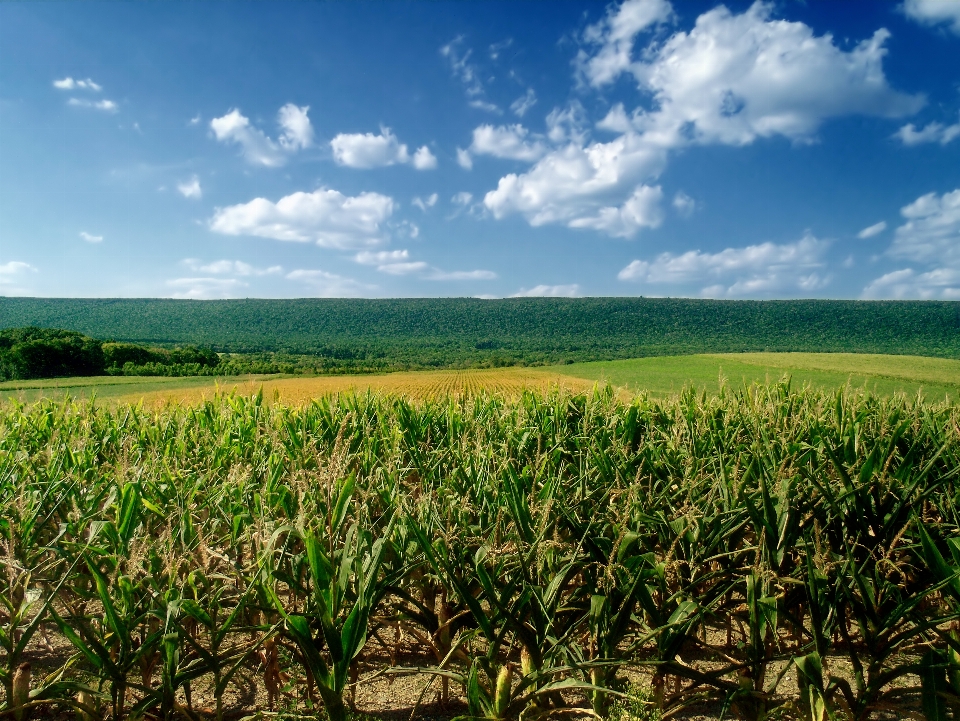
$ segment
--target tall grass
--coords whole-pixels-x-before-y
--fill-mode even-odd
[[[457,696],[472,719],[544,718],[579,703],[602,717],[645,702],[666,718],[696,703],[750,720],[786,712],[808,719],[866,719],[879,708],[918,709],[929,719],[949,719],[960,707],[960,407],[854,394],[791,390],[786,383],[709,396],[687,391],[672,399],[620,401],[612,392],[447,399],[419,403],[373,395],[332,398],[298,408],[264,404],[262,397],[223,396],[196,408],[145,409],[48,402],[0,409],[0,640],[5,711],[19,719],[45,710],[75,708],[81,717],[217,718],[237,714],[237,679],[255,677],[269,708],[347,719],[356,686],[381,674],[429,674],[443,700]],[[36,650],[56,637],[71,650],[39,664]],[[648,674],[650,690],[635,695],[638,672]]]

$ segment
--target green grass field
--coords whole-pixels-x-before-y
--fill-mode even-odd
[[[900,392],[915,396],[919,391],[929,400],[957,400],[960,396],[960,360],[908,356],[825,353],[744,353],[734,354],[668,356],[572,364],[536,369],[559,376],[603,382],[632,391],[645,391],[660,397],[675,393],[688,384],[716,394],[722,376],[730,386],[775,382],[788,375],[795,387],[807,385],[817,388],[834,389],[848,384],[885,396]],[[250,382],[279,380],[285,375],[218,378],[206,377],[165,378],[157,377],[89,377],[0,383],[0,398],[28,403],[43,398],[62,399],[67,396],[78,399],[97,398],[110,401],[135,401],[145,395],[163,391],[165,396],[175,400],[181,390],[185,399],[198,396],[194,391],[212,389],[217,385],[250,387]],[[437,371],[415,371],[390,375],[402,376],[404,387],[417,396],[417,379],[422,378],[424,389],[435,386]],[[494,391],[499,389],[498,374],[506,378],[517,372],[517,367],[484,370],[481,378]],[[316,379],[314,385],[326,387],[336,376],[326,376]],[[364,380],[375,376],[349,376],[360,387]],[[309,378],[298,376],[302,384],[310,385]]]
[[[280,378],[285,376],[247,376],[226,378],[202,377],[99,376],[21,381],[9,381],[0,383],[0,398],[4,401],[15,400],[25,403],[30,403],[43,398],[61,400],[67,397],[75,399],[89,399],[95,397],[99,399],[111,400],[160,391],[190,390],[200,388],[212,388],[218,383]]]
[[[553,368],[556,372],[575,377],[606,382],[635,391],[644,390],[659,396],[675,393],[688,383],[711,392],[718,391],[721,375],[731,385],[774,382],[789,374],[795,386],[809,385],[820,388],[836,388],[848,384],[885,396],[900,392],[913,395],[921,391],[928,400],[957,399],[960,395],[960,361],[945,359],[909,356],[827,353],[744,353],[658,357],[574,364]]]

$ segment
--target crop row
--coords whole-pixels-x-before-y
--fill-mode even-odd
[[[960,483],[960,410],[957,406],[792,389],[784,384],[707,396],[688,391],[672,399],[621,401],[610,391],[584,395],[528,393],[513,401],[484,396],[415,402],[372,394],[324,399],[298,409],[230,394],[196,407],[155,410],[49,403],[0,409],[0,639],[5,711],[16,717],[74,708],[83,719],[238,717],[253,710],[236,687],[255,677],[268,708],[346,719],[356,686],[386,675],[419,674],[433,678],[442,702],[461,702],[472,719],[545,718],[582,703],[602,717],[632,688],[626,678],[641,671],[650,677],[650,705],[667,717],[698,703],[752,720],[780,713],[809,719],[868,718],[880,708],[949,719],[960,701]]]

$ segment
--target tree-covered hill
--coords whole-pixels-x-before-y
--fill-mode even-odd
[[[555,299],[526,298],[495,300],[463,299],[329,299],[196,301],[156,299],[72,299],[0,298],[0,327],[31,326],[70,328],[94,337],[153,344],[191,344],[234,353],[280,352],[309,354],[366,365],[434,366],[479,363],[548,362],[701,352],[778,351],[867,352],[960,357],[960,302],[841,301],[825,300],[783,301],[728,301],[679,299],[609,298]]]

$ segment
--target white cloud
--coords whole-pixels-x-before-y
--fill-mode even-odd
[[[495,272],[486,270],[456,271],[443,271],[439,269],[435,269],[432,273],[426,276],[426,280],[447,281],[458,281],[493,280],[498,277]]]
[[[193,126],[199,125],[202,119],[202,117],[199,113],[188,121],[188,125]]]
[[[495,273],[485,270],[463,271],[445,271],[431,266],[423,261],[414,261],[410,259],[409,252],[405,249],[389,251],[362,251],[353,256],[356,262],[365,265],[375,266],[378,271],[393,275],[406,275],[420,273],[425,280],[488,280],[497,278]]]
[[[381,128],[381,135],[375,135],[371,133],[359,134],[337,134],[330,143],[335,161],[341,165],[354,168],[366,169],[408,162],[410,158],[406,144],[401,144],[389,128]]]
[[[366,192],[354,197],[346,196],[336,190],[321,188],[311,193],[299,192],[283,197],[275,203],[263,198],[257,198],[247,203],[217,209],[209,224],[212,231],[228,235],[249,235],[279,240],[301,242],[314,242],[323,247],[340,248],[352,248],[376,245],[385,239],[384,223],[392,216],[395,205],[392,198],[376,193]]]
[[[177,184],[177,189],[180,194],[187,198],[198,199],[202,198],[202,190],[198,176],[194,175],[188,180]]]
[[[960,136],[960,122],[952,125],[946,126],[938,122],[933,122],[918,130],[914,124],[906,124],[893,135],[906,145],[911,146],[927,143],[938,143],[944,146]]]
[[[413,167],[418,170],[424,170],[435,169],[437,166],[437,159],[427,146],[423,146],[414,153],[412,160]]]
[[[657,109],[650,113],[640,112],[633,121],[641,130],[660,133],[674,146],[692,142],[743,145],[762,137],[781,135],[793,140],[809,140],[827,118],[855,114],[898,117],[914,113],[924,102],[921,97],[902,94],[889,87],[882,66],[889,32],[882,28],[847,52],[836,46],[830,33],[819,37],[804,23],[772,19],[772,6],[759,1],[739,16],[721,5],[700,16],[691,32],[677,32],[659,46],[647,47],[643,59],[629,66],[641,89],[653,94]]]
[[[440,53],[448,62],[452,74],[463,86],[471,107],[499,114],[503,112],[498,106],[484,99],[485,90],[479,69],[471,60],[472,50],[464,47],[464,36],[456,36],[450,43],[440,48]]]
[[[358,263],[366,265],[376,266],[378,271],[394,275],[405,275],[426,270],[430,267],[426,262],[409,260],[409,251],[405,250],[383,251],[376,252],[370,251],[361,251],[354,256],[354,260]]]
[[[927,269],[903,268],[885,274],[864,287],[863,298],[875,298],[960,299],[960,189],[938,195],[932,192],[919,197],[900,211],[906,222],[896,229],[893,242],[887,252],[888,256],[917,264],[925,265]]]
[[[102,90],[102,86],[96,83],[89,78],[85,80],[81,79],[76,80],[69,76],[59,80],[53,81],[53,86],[58,89],[65,90],[89,90],[94,92],[98,92]]]
[[[658,176],[666,161],[665,152],[636,133],[627,133],[608,143],[594,143],[586,147],[571,143],[548,154],[524,174],[510,174],[500,179],[497,189],[486,193],[484,203],[497,219],[519,212],[534,226],[552,223],[571,223],[583,219],[582,227],[597,225],[595,219],[602,214],[611,215],[609,200],[625,193],[635,193],[639,179]]]
[[[0,263],[0,295],[16,296],[19,295],[32,295],[31,289],[20,284],[30,275],[38,272],[36,268],[28,263],[20,261],[9,261],[5,263]]]
[[[488,49],[490,58],[493,60],[497,60],[502,52],[513,44],[513,38],[506,38],[508,39],[491,44]]]
[[[933,299],[960,300],[960,268],[939,268],[923,273],[919,273],[910,268],[889,272],[870,283],[864,290],[862,296],[867,299]]]
[[[960,3],[955,0],[905,0],[902,9],[906,16],[922,24],[932,26],[946,23],[955,34],[960,35]]]
[[[472,194],[466,191],[462,191],[452,196],[451,200],[454,204],[462,206],[466,206],[470,204],[473,198]]]
[[[464,36],[460,35],[446,45],[440,48],[440,54],[448,60],[452,74],[463,84],[468,96],[474,96],[483,94],[483,85],[476,67],[470,60],[472,49],[463,49]]]
[[[536,94],[533,88],[528,88],[527,92],[522,96],[516,99],[510,106],[511,111],[516,115],[521,118],[526,114],[526,112],[536,104],[537,100]]]
[[[424,212],[426,212],[428,208],[435,206],[438,200],[438,195],[436,192],[425,198],[415,197],[412,202],[412,205],[420,208]]]
[[[0,263],[0,281],[8,280],[14,276],[21,275],[28,272],[37,272],[36,268],[28,263],[20,261],[9,261],[5,263]]]
[[[200,260],[188,257],[181,262],[193,272],[206,273],[216,275],[254,276],[277,275],[282,273],[282,267],[278,265],[265,268],[259,268],[245,262],[236,260],[220,260],[205,264]]]
[[[795,243],[775,244],[770,242],[739,248],[728,248],[717,253],[690,251],[679,255],[667,252],[661,254],[651,261],[635,260],[618,273],[619,280],[635,281],[650,285],[701,286],[701,294],[708,296],[733,296],[809,292],[825,286],[829,279],[817,271],[824,266],[824,255],[829,243],[808,235]]]
[[[697,204],[695,200],[683,191],[678,191],[675,195],[672,204],[678,214],[684,217],[689,217],[696,210]]]
[[[634,55],[632,46],[641,32],[672,19],[672,7],[664,0],[631,0],[608,12],[603,21],[587,29],[584,39],[591,51],[579,56],[578,73],[596,87],[602,87],[623,73],[630,73],[652,105],[629,113],[617,104],[596,128],[620,134],[610,142],[590,142],[584,110],[578,103],[549,114],[547,138],[556,146],[524,173],[505,175],[483,201],[497,219],[515,213],[523,215],[532,226],[553,223],[595,228],[619,235],[628,234],[629,225],[616,222],[616,210],[626,211],[639,187],[652,186],[667,165],[670,151],[698,144],[746,145],[759,139],[780,136],[796,142],[810,142],[826,119],[853,114],[899,117],[915,112],[925,100],[897,92],[889,86],[882,67],[888,31],[882,29],[847,51],[835,44],[832,35],[817,36],[807,24],[772,18],[772,5],[760,2],[738,15],[721,5],[699,16],[690,32],[678,31],[659,41],[655,36]]]
[[[99,243],[103,241],[104,237],[101,235],[95,235],[88,233],[82,230],[79,234],[80,238],[89,243]]]
[[[867,239],[875,236],[883,232],[887,227],[886,221],[881,221],[873,225],[866,227],[857,234],[858,239]]]
[[[456,150],[457,157],[457,161],[461,168],[467,170],[471,170],[473,166],[471,155],[468,150],[465,150],[458,147]]]
[[[571,284],[567,285],[538,285],[529,289],[522,289],[510,297],[578,297],[580,294],[580,289],[578,284]]]
[[[278,110],[278,123],[282,130],[279,140],[281,146],[288,151],[293,151],[310,147],[313,143],[314,135],[313,129],[308,116],[309,106],[299,107],[292,103],[287,103]]]
[[[940,196],[931,192],[902,208],[900,213],[907,221],[895,230],[895,239],[889,251],[890,256],[918,262],[944,264],[960,267],[960,188]]]
[[[287,274],[287,279],[303,283],[310,287],[314,296],[321,297],[354,297],[375,288],[375,286],[369,286],[333,273],[317,269],[297,269]]]
[[[634,236],[641,227],[656,228],[662,223],[663,217],[661,206],[663,195],[661,187],[641,185],[636,188],[632,196],[619,207],[609,206],[600,208],[594,216],[574,218],[567,223],[570,228],[586,228],[602,231],[611,236],[628,238]]]
[[[411,156],[407,144],[402,144],[389,128],[382,127],[379,135],[368,133],[347,134],[341,133],[334,137],[330,143],[335,161],[340,165],[353,168],[364,169],[411,163],[418,170],[434,169],[437,165],[437,160],[428,147],[424,145]]]
[[[569,142],[582,144],[586,141],[588,123],[585,109],[579,101],[574,100],[565,109],[555,108],[547,115],[546,122],[548,130],[547,135],[552,142],[559,144]]]
[[[473,140],[469,150],[475,155],[491,155],[498,158],[518,160],[532,162],[543,156],[547,151],[546,145],[539,139],[530,136],[529,131],[520,124],[505,126],[494,126],[485,124],[473,129]]]
[[[238,296],[242,289],[248,287],[247,283],[232,278],[184,277],[167,281],[167,285],[173,289],[170,297],[185,299],[214,299],[233,298]]]
[[[477,98],[469,101],[468,104],[471,107],[502,116],[502,110],[495,104],[482,99]]]
[[[667,0],[627,0],[618,7],[612,5],[608,8],[607,15],[599,22],[586,28],[583,38],[585,43],[599,48],[592,55],[583,50],[578,54],[577,63],[578,70],[590,84],[598,87],[609,83],[632,66],[632,50],[637,35],[648,28],[670,21],[673,17],[673,8]]]
[[[277,121],[281,131],[279,140],[275,141],[267,136],[263,131],[252,126],[249,120],[236,108],[221,117],[211,120],[210,127],[218,141],[235,143],[240,146],[248,162],[269,167],[277,167],[283,165],[291,154],[301,149],[309,147],[313,142],[313,130],[308,117],[309,106],[300,107],[289,103],[280,108]]]
[[[98,101],[92,101],[84,99],[70,98],[68,101],[68,105],[76,107],[81,107],[90,108],[107,112],[117,112],[118,108],[117,104],[114,101],[106,99]]]

